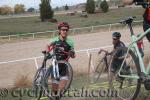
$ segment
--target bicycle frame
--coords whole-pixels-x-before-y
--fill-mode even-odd
[[[133,30],[131,24],[128,24],[131,32],[131,39],[132,43],[130,43],[128,47],[127,54],[125,56],[126,59],[128,53],[130,49],[133,50],[134,49],[138,58],[139,63],[142,74],[143,72],[145,75],[149,75],[150,73],[150,60],[147,67],[146,69],[144,63],[144,62],[142,58],[137,45],[137,41],[141,40],[144,36],[145,38],[145,36],[149,31],[150,33],[150,28],[148,29],[142,34],[138,37],[135,36],[133,32]],[[125,64],[125,60],[124,60],[121,66],[121,67],[118,72],[118,75],[122,77],[129,78],[139,79],[139,76],[137,75],[121,75],[120,72],[121,74],[121,70],[123,67],[124,62]]]
[[[53,52],[51,60],[52,60],[53,74],[55,79],[59,79],[60,77],[58,63],[56,58],[56,54]],[[67,54],[69,53],[62,50],[59,48],[63,53]],[[69,61],[67,60],[71,57],[69,55],[67,59],[65,59],[65,61]],[[55,48],[56,50],[56,47]]]
[[[58,64],[56,58],[56,56],[53,56],[52,59],[52,64],[54,77],[56,79],[60,77],[59,72]]]

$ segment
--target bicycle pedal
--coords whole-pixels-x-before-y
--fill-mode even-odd
[[[54,100],[60,100],[60,97],[58,96],[54,98],[56,99]]]
[[[146,80],[144,83],[144,86],[146,90],[150,90],[150,80]]]
[[[60,81],[60,78],[58,77],[54,78],[58,81]]]
[[[150,81],[150,76],[146,75],[143,73],[140,74],[140,79],[142,83],[144,83]]]
[[[117,76],[116,78],[116,82],[117,81],[121,83],[123,83],[123,81],[122,77]]]
[[[100,73],[100,71],[96,70],[95,71],[96,73]]]

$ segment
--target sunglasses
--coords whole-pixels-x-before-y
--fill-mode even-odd
[[[113,38],[113,40],[119,40],[117,38]]]
[[[63,31],[70,31],[67,29],[60,29]]]

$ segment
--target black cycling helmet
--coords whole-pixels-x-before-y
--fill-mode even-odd
[[[114,32],[112,35],[112,37],[119,39],[120,39],[121,35],[120,32]]]

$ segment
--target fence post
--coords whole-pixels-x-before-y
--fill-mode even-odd
[[[10,37],[11,37],[9,34],[8,38],[9,36],[9,40],[10,42]]]
[[[55,37],[55,35],[56,31],[53,31],[53,34],[51,38]]]
[[[34,60],[37,70],[38,69],[38,65],[37,60],[35,57]]]
[[[35,37],[35,33],[33,33],[33,40]]]
[[[17,34],[17,38],[19,39],[20,38],[20,34]]]
[[[92,28],[91,32],[93,32],[93,26],[90,27]]]
[[[111,29],[112,25],[110,23],[109,31],[111,31]]]
[[[73,30],[73,35],[75,35],[75,27]]]
[[[93,76],[94,68],[93,62],[91,58],[90,56],[91,56],[89,52],[89,50],[87,50],[87,54],[89,59],[91,59],[90,61],[91,67],[89,69],[90,71],[88,72],[92,74],[88,76],[94,77]],[[92,84],[93,82],[93,78],[90,79],[92,79],[91,82]]]

